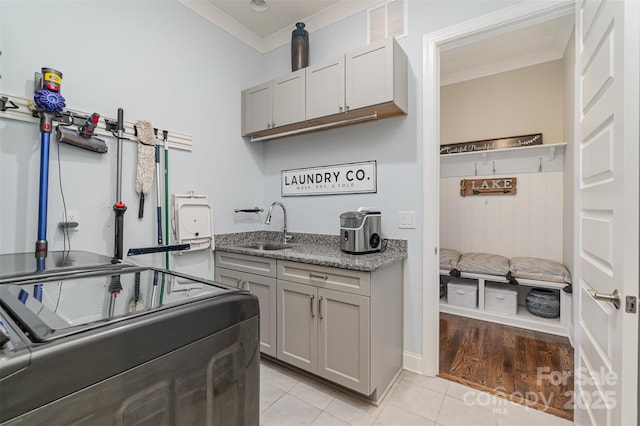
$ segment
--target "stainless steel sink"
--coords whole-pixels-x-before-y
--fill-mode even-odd
[[[262,242],[257,242],[253,243],[249,243],[240,246],[246,248],[262,250],[280,250],[290,248],[291,246],[290,244],[278,243],[268,242],[270,243]]]

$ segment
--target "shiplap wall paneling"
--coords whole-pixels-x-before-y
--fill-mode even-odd
[[[459,189],[461,177],[442,178],[440,197],[440,246],[466,252],[483,252],[500,254],[507,257],[526,256],[545,258],[562,262],[562,188],[563,172],[547,172],[522,174],[486,176],[488,178],[496,178],[513,176],[517,177],[517,194],[501,196],[475,196],[461,197]]]

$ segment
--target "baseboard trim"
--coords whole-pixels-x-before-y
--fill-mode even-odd
[[[418,374],[422,374],[422,355],[414,353],[408,351],[404,351],[403,356],[403,368],[407,370]]]

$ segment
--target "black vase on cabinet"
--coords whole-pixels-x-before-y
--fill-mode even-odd
[[[305,29],[305,24],[299,21],[296,25],[296,29],[292,31],[291,52],[291,58],[292,72],[307,67],[309,62],[309,35]]]

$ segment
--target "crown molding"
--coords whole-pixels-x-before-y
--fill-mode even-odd
[[[221,10],[205,0],[177,0],[177,1],[220,28],[261,53],[265,53],[289,43],[291,39],[292,28],[286,27],[264,38],[259,36],[226,14]],[[350,1],[346,0],[336,4],[311,16],[301,19],[306,23],[306,28],[310,33],[329,26],[339,21],[369,8],[385,0],[372,0]]]

